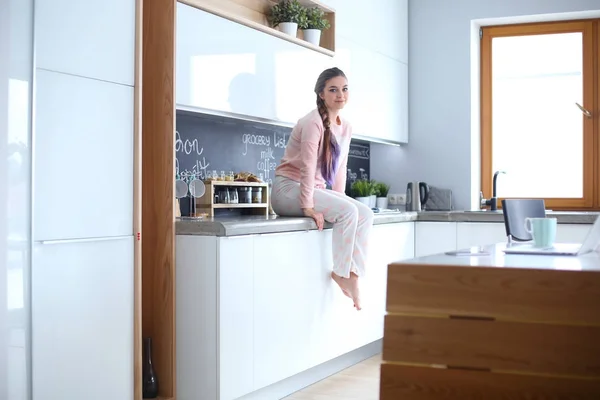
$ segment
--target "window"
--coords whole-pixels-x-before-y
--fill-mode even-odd
[[[557,210],[582,209],[600,209],[600,146],[598,118],[600,107],[599,91],[600,81],[598,72],[600,40],[600,19],[486,27],[482,29],[481,52],[481,184],[485,198],[492,197],[492,182],[495,171],[505,171],[497,179],[497,198],[544,198],[547,208]]]

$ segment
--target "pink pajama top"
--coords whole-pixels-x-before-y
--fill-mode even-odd
[[[275,170],[275,175],[283,176],[299,182],[301,187],[300,203],[302,208],[314,208],[313,194],[315,188],[325,189],[326,183],[321,173],[321,158],[322,150],[321,143],[324,132],[323,122],[318,110],[315,109],[301,118],[293,129],[280,164]],[[338,121],[331,124],[331,130],[340,147],[339,166],[331,189],[344,194],[346,185],[347,167],[347,162],[352,130],[351,125],[345,120],[338,116]]]

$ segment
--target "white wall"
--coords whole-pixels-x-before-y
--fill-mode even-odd
[[[478,105],[471,103],[472,94],[477,98],[478,84],[472,85],[471,69],[472,21],[496,18],[572,12],[600,9],[600,0],[462,0],[458,1],[436,0],[409,0],[409,143],[401,147],[371,144],[371,174],[373,178],[391,182],[393,192],[404,192],[407,181],[422,180],[434,185],[453,189],[456,208],[462,209],[476,207],[479,190],[479,155],[478,130],[472,133],[472,116],[477,119]],[[489,21],[476,21],[481,25],[488,25]]]

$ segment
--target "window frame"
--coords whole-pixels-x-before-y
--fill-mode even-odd
[[[493,173],[492,168],[492,70],[492,38],[499,37],[560,33],[581,32],[583,36],[583,106],[592,113],[592,118],[587,118],[582,115],[583,121],[583,149],[584,153],[583,162],[583,198],[544,198],[547,209],[557,210],[600,210],[600,146],[598,116],[599,105],[600,79],[598,75],[598,67],[600,55],[600,19],[587,19],[577,20],[531,23],[481,27],[480,54],[480,132],[481,148],[480,152],[481,172],[481,189],[485,198],[492,198]],[[501,208],[501,199],[498,198],[498,208]]]

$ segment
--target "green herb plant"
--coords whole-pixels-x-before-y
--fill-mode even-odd
[[[355,197],[367,197],[374,194],[374,189],[373,185],[370,181],[363,179],[359,179],[354,182],[351,187],[352,192]]]
[[[299,26],[302,29],[313,29],[324,30],[330,28],[330,23],[325,17],[325,12],[321,9],[317,7],[308,8],[305,13],[306,18],[304,20]]]
[[[280,2],[274,5],[271,9],[271,13],[269,17],[269,21],[273,27],[277,27],[281,23],[288,22],[297,23],[299,27],[307,24],[307,13],[306,8],[299,3],[298,0],[281,0]]]

